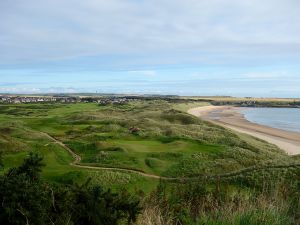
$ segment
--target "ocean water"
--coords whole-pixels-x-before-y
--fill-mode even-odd
[[[246,119],[252,122],[276,128],[300,133],[300,108],[242,108],[241,111],[245,116]]]

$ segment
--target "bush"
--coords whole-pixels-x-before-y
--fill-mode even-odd
[[[8,173],[0,177],[0,224],[11,225],[21,225],[25,224],[38,225],[56,224],[59,225],[71,224],[78,225],[104,225],[108,224],[113,225],[117,225],[125,221],[128,225],[135,221],[141,209],[139,206],[139,200],[126,192],[114,193],[99,186],[90,186],[88,181],[81,186],[74,184],[66,186],[57,186],[46,183],[39,178],[40,173],[43,166],[42,159],[39,155],[31,154],[24,161],[20,167],[10,169]],[[73,177],[74,173],[69,173],[66,177]]]

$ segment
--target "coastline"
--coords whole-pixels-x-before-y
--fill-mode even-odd
[[[214,106],[206,106],[189,109],[188,113],[206,120],[217,124],[241,133],[245,133],[255,137],[259,138],[268,142],[276,145],[290,155],[295,155],[300,154],[300,133],[292,132],[274,128],[250,122],[244,116],[237,107],[229,106]]]

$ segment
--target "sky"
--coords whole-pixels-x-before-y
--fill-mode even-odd
[[[300,0],[253,0],[249,1],[233,0],[86,0],[0,0],[0,93],[73,93],[77,92],[106,93],[200,95],[218,95],[268,97],[300,97]]]

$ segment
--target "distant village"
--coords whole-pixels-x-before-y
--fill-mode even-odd
[[[19,104],[40,103],[80,103],[82,102],[87,103],[94,102],[92,103],[97,103],[101,105],[116,104],[124,104],[129,102],[130,101],[136,100],[135,98],[117,97],[106,97],[102,98],[98,97],[75,97],[69,96],[65,97],[65,96],[61,97],[61,96],[56,97],[52,96],[13,96],[3,95],[5,96],[0,96],[0,103],[5,104]]]
[[[287,100],[275,101],[269,100],[263,101],[259,101],[252,99],[249,97],[242,100],[237,100],[237,101],[230,99],[228,101],[224,100],[206,99],[182,99],[177,96],[167,95],[146,95],[138,96],[140,95],[130,96],[109,95],[97,96],[79,96],[57,95],[52,96],[48,95],[43,96],[7,95],[0,95],[0,104],[21,104],[44,103],[66,103],[64,104],[73,103],[97,103],[100,105],[118,105],[127,104],[128,102],[141,100],[145,101],[150,100],[165,100],[172,103],[177,103],[196,102],[209,102],[213,105],[220,106],[225,105],[229,105],[243,107],[289,107],[300,108],[300,100],[297,99],[293,100]]]

